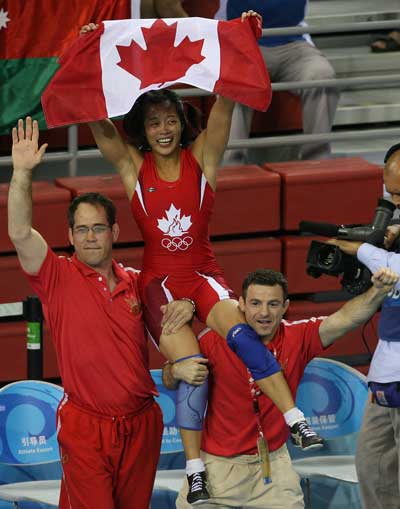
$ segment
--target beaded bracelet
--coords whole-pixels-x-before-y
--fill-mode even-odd
[[[193,315],[194,315],[196,311],[196,307],[195,303],[192,299],[184,297],[184,298],[179,299],[185,301],[186,301],[190,303],[191,303],[192,307],[192,311]]]

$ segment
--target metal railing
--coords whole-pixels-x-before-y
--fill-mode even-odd
[[[366,32],[382,30],[383,31],[396,28],[400,28],[400,19],[393,19],[395,20],[381,21],[355,22],[349,23],[328,23],[323,25],[303,26],[263,29],[261,34],[264,36],[290,35],[309,34],[313,35],[318,34],[352,33],[355,32]]]
[[[360,131],[346,131],[307,135],[301,134],[255,138],[251,139],[233,140],[228,144],[227,149],[240,148],[256,148],[283,145],[297,145],[306,143],[340,141],[352,139],[374,139],[392,136],[400,136],[400,128],[384,129],[367,129]],[[388,21],[377,21],[346,23],[333,23],[322,25],[265,29],[261,32],[263,36],[267,36],[303,34],[325,34],[365,32],[400,28],[400,18]],[[364,86],[374,86],[394,84],[400,83],[400,73],[379,76],[373,75],[348,78],[339,78],[324,80],[272,83],[272,91],[283,91],[313,88],[342,88]],[[78,143],[78,130],[77,125],[68,126],[68,150],[45,154],[43,162],[62,161],[69,163],[69,176],[77,175],[78,160],[101,158],[100,150],[96,149],[89,149],[79,150]],[[212,95],[214,93],[194,88],[175,90],[183,97],[195,97]],[[13,162],[10,156],[0,157],[0,166],[8,166]]]
[[[400,73],[394,74],[387,74],[379,76],[373,75],[359,77],[345,78],[337,78],[321,80],[298,81],[292,82],[274,82],[270,85],[273,91],[283,91],[299,89],[320,88],[342,88],[355,87],[365,85],[386,85],[400,83]],[[193,88],[188,88],[186,89],[177,89],[176,93],[183,97],[206,96],[213,95],[213,93],[204,90]]]

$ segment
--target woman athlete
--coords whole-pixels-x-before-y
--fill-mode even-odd
[[[223,97],[217,98],[210,112],[206,128],[195,137],[193,115],[189,122],[182,103],[174,92],[166,89],[143,94],[124,118],[123,127],[131,142],[125,142],[109,118],[89,124],[97,144],[103,155],[118,171],[130,201],[133,215],[142,233],[145,244],[140,286],[145,320],[148,330],[164,356],[172,363],[191,357],[201,357],[198,342],[190,326],[186,325],[176,332],[163,331],[161,306],[173,299],[187,298],[193,301],[197,317],[227,340],[229,345],[243,361],[260,388],[277,406],[283,414],[296,443],[304,448],[321,446],[323,441],[308,425],[302,412],[297,408],[280,368],[272,353],[262,344],[254,330],[247,325],[234,294],[228,285],[211,249],[208,227],[212,212],[216,188],[217,170],[228,141],[234,102]],[[196,386],[181,382],[178,391],[177,416],[187,461],[186,470],[189,485],[188,502],[192,504],[201,503],[208,498],[204,465],[200,457],[200,434],[207,396],[207,384]],[[81,28],[81,34],[95,29],[97,25],[91,24]],[[242,23],[250,16],[258,16],[253,10],[242,14]]]

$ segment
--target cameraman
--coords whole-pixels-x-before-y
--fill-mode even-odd
[[[393,290],[384,300],[378,328],[379,340],[371,362],[368,377],[371,393],[371,397],[366,406],[356,454],[356,464],[364,509],[384,509],[400,507],[400,473],[399,469],[400,447],[400,283],[398,282]],[[336,245],[345,253],[353,255],[373,272],[379,267],[387,267],[400,273],[400,254],[381,249],[366,243],[331,239],[329,243]],[[389,148],[384,160],[385,164],[383,177],[386,189],[396,207],[400,209],[400,143]],[[385,239],[385,248],[390,249],[399,236],[400,225],[388,226]]]

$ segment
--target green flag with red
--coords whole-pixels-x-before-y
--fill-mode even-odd
[[[0,0],[0,134],[9,133],[12,127],[16,125],[18,119],[29,115],[38,120],[41,128],[46,128],[40,101],[42,93],[59,66],[58,59],[63,52],[78,36],[80,27],[86,23],[114,19],[125,19],[130,17],[130,0]]]

